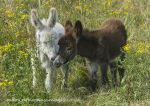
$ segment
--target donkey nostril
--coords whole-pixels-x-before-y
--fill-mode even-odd
[[[56,66],[59,67],[61,65],[58,63],[56,63]]]
[[[53,57],[52,56],[51,61],[54,61],[55,59],[55,57]]]
[[[52,59],[51,57],[51,61],[54,61],[53,57]]]

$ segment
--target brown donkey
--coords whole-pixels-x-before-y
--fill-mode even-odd
[[[100,29],[92,31],[90,31],[87,29],[83,29],[82,25],[80,21],[76,21],[74,28],[71,22],[72,21],[67,21],[65,25],[65,36],[64,36],[60,39],[58,43],[59,47],[59,51],[57,56],[54,61],[54,65],[58,67],[61,65],[66,63],[74,58],[77,54],[83,57],[87,57],[88,68],[90,73],[90,77],[93,83],[92,89],[95,89],[97,80],[97,76],[98,64],[100,64],[101,70],[101,84],[104,85],[109,82],[107,74],[108,66],[110,66],[110,69],[112,78],[112,82],[114,86],[117,85],[117,81],[116,70],[118,69],[119,74],[120,78],[120,83],[124,75],[124,68],[121,66],[123,65],[120,61],[119,66],[121,67],[117,68],[116,62],[117,63],[115,59],[116,57],[120,56],[122,61],[124,58],[124,54],[122,50],[123,47],[126,43],[127,39],[127,35],[126,30],[124,25],[120,20],[116,19],[109,19],[103,23]]]

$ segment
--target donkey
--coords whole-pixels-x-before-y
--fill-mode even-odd
[[[82,24],[79,20],[75,22],[75,26],[72,25],[71,21],[67,21],[65,25],[65,36],[61,37],[61,38],[58,43],[59,47],[59,49],[58,54],[53,63],[56,67],[58,67],[66,63],[71,60],[77,55],[88,58],[87,59],[88,69],[90,74],[90,78],[93,83],[94,83],[92,89],[94,90],[96,86],[97,78],[98,63],[99,65],[100,63],[101,73],[101,84],[104,85],[108,83],[109,85],[109,82],[107,74],[108,66],[110,66],[110,68],[112,79],[112,83],[115,87],[117,84],[117,79],[116,72],[117,64],[116,57],[120,56],[122,61],[124,60],[125,55],[123,51],[123,46],[126,45],[127,39],[127,35],[125,27],[123,23],[118,19],[113,18],[105,21],[102,25],[100,29],[96,30],[90,31],[87,29],[83,29]],[[121,62],[119,63],[121,67],[118,68],[118,70],[120,78],[120,83],[124,75],[124,67],[121,66],[123,65]]]
[[[50,91],[52,89],[54,77],[55,77],[55,72],[56,68],[52,63],[55,58],[59,48],[58,42],[60,38],[64,35],[64,27],[59,23],[58,22],[58,17],[57,12],[55,8],[51,8],[50,11],[48,20],[44,19],[41,21],[38,17],[37,11],[35,9],[31,10],[31,22],[34,27],[35,27],[36,31],[36,40],[39,56],[43,68],[46,69],[46,74],[47,72],[45,83],[45,87],[47,91]],[[64,86],[67,86],[67,67],[68,65],[64,66],[63,67],[63,68],[65,72],[65,77]],[[33,71],[33,86],[35,86],[36,82],[35,83],[36,79],[35,74],[35,68]]]

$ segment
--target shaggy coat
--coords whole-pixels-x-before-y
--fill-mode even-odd
[[[54,78],[55,76],[55,72],[56,68],[52,63],[52,62],[55,58],[57,53],[58,53],[59,46],[58,43],[59,39],[63,36],[65,31],[63,26],[59,23],[57,22],[58,20],[57,12],[55,8],[51,8],[50,11],[48,20],[44,19],[41,21],[38,17],[37,11],[33,9],[31,12],[31,22],[34,27],[35,27],[36,31],[36,37],[37,47],[42,66],[46,71],[47,74],[46,75],[45,86],[48,92],[49,91],[50,91],[52,87]],[[33,86],[35,86],[36,82],[35,72],[35,68],[33,68]],[[64,67],[65,69],[65,76],[67,72],[67,71],[66,67]],[[66,84],[66,79],[64,83]]]
[[[92,80],[97,80],[97,74],[98,64],[100,64],[101,68],[101,84],[104,85],[108,83],[108,79],[107,74],[108,66],[110,66],[111,73],[112,77],[112,81],[113,85],[117,85],[116,70],[116,63],[115,59],[117,56],[121,56],[122,61],[124,57],[124,53],[122,51],[123,46],[126,45],[127,37],[126,30],[124,25],[120,20],[116,19],[107,19],[102,25],[100,29],[92,31],[90,31],[87,29],[83,29],[82,25],[80,21],[76,21],[75,26],[73,27],[71,22],[67,20],[65,27],[65,36],[64,36],[60,39],[58,44],[60,46],[58,54],[54,62],[55,65],[59,67],[61,65],[66,63],[75,57],[77,54],[83,57],[86,57],[88,61],[87,61],[90,74]],[[120,76],[120,82],[124,75],[124,68],[122,67],[120,68],[118,68],[118,69]],[[122,65],[121,63],[118,64]]]

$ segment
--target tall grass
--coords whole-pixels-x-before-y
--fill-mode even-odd
[[[37,106],[46,105],[54,106],[61,105],[66,106],[75,105],[99,106],[104,105],[109,106],[116,105],[114,106],[129,105],[150,105],[149,98],[150,100],[150,44],[149,46],[150,38],[150,0],[106,0],[39,0],[1,0],[0,3],[0,105],[21,105],[26,106],[33,105]],[[49,93],[47,93],[44,87],[45,71],[41,68],[39,60],[35,57],[36,66],[38,82],[35,89],[32,88],[32,71],[30,57],[31,59],[31,54],[35,53],[35,32],[34,28],[30,25],[30,12],[32,8],[36,8],[39,13],[41,18],[44,17],[48,17],[49,9],[54,6],[58,12],[60,23],[64,24],[67,19],[69,19],[73,22],[78,19],[80,19],[84,25],[90,29],[95,29],[99,28],[102,22],[108,18],[112,17],[116,17],[122,20],[126,27],[128,35],[128,43],[125,48],[126,52],[126,58],[124,62],[126,70],[125,77],[122,82],[121,86],[116,88],[103,88],[99,86],[96,92],[91,92],[88,88],[88,76],[86,66],[83,58],[78,56],[69,64],[70,72],[68,82],[68,89],[61,89],[62,82],[63,76],[62,70],[58,69],[57,74],[55,85],[53,91]],[[15,99],[20,99],[16,101],[8,101]],[[36,99],[45,100],[45,101],[39,101]],[[59,99],[64,99],[61,101],[57,100]],[[46,101],[47,100],[55,100],[53,101]],[[97,75],[100,76],[100,73]]]

